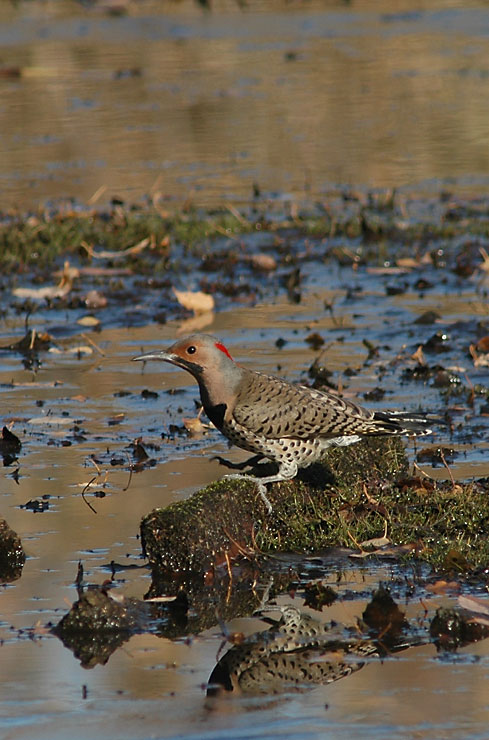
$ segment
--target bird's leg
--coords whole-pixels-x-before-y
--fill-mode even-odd
[[[253,467],[257,465],[264,457],[263,455],[257,454],[240,463],[234,463],[220,456],[216,455],[211,458],[213,460],[217,460],[219,464],[231,469],[239,470],[243,470],[247,467]]]
[[[269,514],[273,512],[272,506],[268,498],[266,486],[265,484],[289,480],[295,477],[298,471],[298,467],[296,463],[287,461],[279,464],[279,469],[275,475],[267,476],[260,478],[247,474],[229,474],[223,477],[229,479],[248,480],[254,482],[265,505]]]

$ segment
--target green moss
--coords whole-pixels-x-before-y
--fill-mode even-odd
[[[172,246],[178,244],[198,255],[204,255],[212,249],[215,240],[254,232],[285,233],[296,237],[307,236],[319,239],[332,237],[353,240],[354,244],[346,245],[349,250],[360,248],[362,260],[379,263],[399,255],[406,246],[411,254],[414,244],[417,250],[438,245],[446,252],[460,250],[456,237],[462,234],[488,235],[489,221],[479,207],[471,207],[470,202],[461,202],[457,208],[447,203],[445,213],[435,199],[432,223],[426,223],[426,209],[416,217],[417,202],[404,199],[401,208],[397,208],[397,197],[379,198],[377,194],[367,194],[368,208],[361,199],[332,197],[331,202],[323,205],[309,204],[298,211],[284,203],[255,202],[239,211],[231,206],[209,211],[186,206],[180,210],[166,212],[149,204],[136,207],[117,203],[105,210],[60,208],[40,211],[31,215],[11,214],[0,217],[0,267],[5,272],[36,266],[49,267],[59,258],[79,253],[83,259],[90,259],[81,246],[83,241],[95,248],[119,251],[136,244],[148,236],[158,251],[169,237]],[[129,257],[117,264],[144,265],[146,261]],[[166,264],[163,260],[159,266],[163,271]],[[404,216],[407,209],[410,214],[409,221]]]
[[[406,546],[397,550],[400,558],[418,558],[431,564],[439,571],[473,572],[489,563],[489,503],[488,486],[484,482],[456,485],[431,482],[408,476],[403,444],[400,439],[379,437],[364,441],[350,448],[331,450],[324,463],[305,471],[302,479],[276,484],[268,491],[274,513],[268,515],[253,482],[224,479],[214,483],[188,500],[151,513],[142,522],[142,535],[150,562],[156,570],[201,572],[224,563],[226,559],[244,555],[251,558],[278,551],[314,552],[330,547],[358,548],[363,543],[386,535],[392,546]]]

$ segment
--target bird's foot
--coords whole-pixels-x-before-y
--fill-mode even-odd
[[[260,479],[250,475],[235,473],[237,474],[229,474],[224,476],[225,479],[246,480],[252,481],[257,487],[259,493],[267,509],[268,514],[271,515],[273,512],[273,508],[268,498],[267,494],[267,490],[265,485]]]
[[[252,467],[256,465],[263,459],[263,455],[257,455],[253,456],[246,460],[240,463],[235,463],[220,456],[216,455],[210,458],[219,462],[219,464],[224,466],[230,469],[239,470],[243,470],[247,467]]]

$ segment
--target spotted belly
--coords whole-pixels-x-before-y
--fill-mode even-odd
[[[284,438],[272,439],[259,436],[235,423],[224,422],[220,431],[227,437],[232,444],[255,454],[260,454],[280,464],[285,463],[294,463],[300,468],[307,467],[322,458],[326,450],[332,446],[344,446],[352,444],[360,440],[360,436],[354,435],[339,437],[330,439],[316,438],[303,440],[299,439]]]

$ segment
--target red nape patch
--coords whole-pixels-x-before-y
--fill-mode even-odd
[[[233,359],[230,354],[226,347],[220,342],[216,342],[215,345],[215,347],[225,354],[229,359],[233,360]]]

